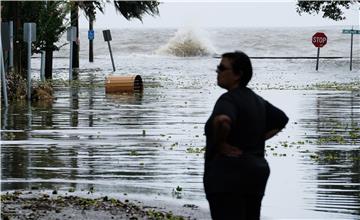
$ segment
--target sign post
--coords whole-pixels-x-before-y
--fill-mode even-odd
[[[314,45],[314,46],[318,48],[317,52],[317,56],[316,71],[318,71],[319,62],[320,48],[324,46],[327,42],[327,37],[324,33],[320,32],[315,33],[312,37],[312,42]]]
[[[41,81],[44,82],[45,80],[45,61],[46,51],[42,50],[40,51],[41,53],[41,60],[40,75]]]
[[[69,69],[69,81],[71,81],[73,77],[72,76],[73,69],[72,68],[73,64],[72,63],[73,45],[73,42],[76,41],[77,36],[77,31],[76,27],[72,26],[67,30],[67,40],[70,41],[70,48]]]
[[[6,75],[4,64],[3,54],[2,39],[1,34],[0,37],[0,67],[1,81],[1,85],[4,99],[4,103],[5,107],[8,107],[8,103],[7,88],[7,83],[5,73]]]
[[[36,41],[36,23],[24,23],[24,41],[27,42],[28,48],[27,46],[28,54],[27,73],[28,91],[27,90],[28,100],[31,100],[31,45],[33,41]]]
[[[9,21],[9,28],[10,42],[9,59],[9,68],[12,69],[14,65],[13,56],[14,58],[14,47],[13,42],[14,38],[13,27],[13,21]]]
[[[352,59],[353,43],[353,35],[356,34],[360,34],[360,30],[354,30],[353,28],[351,29],[343,29],[342,32],[344,34],[351,34],[351,41],[350,56],[350,71],[352,71]]]
[[[89,48],[89,62],[93,62],[93,58],[94,60],[93,55],[94,57],[93,50],[93,42],[95,33],[94,32],[92,25],[92,23],[90,23],[90,28],[88,32]]]
[[[107,41],[108,43],[109,50],[111,58],[113,70],[115,73],[115,68],[112,52],[110,42],[112,39],[111,35],[110,30],[104,30],[103,33],[104,41]]]

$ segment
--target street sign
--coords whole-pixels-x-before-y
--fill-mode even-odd
[[[110,30],[103,30],[103,33],[104,41],[111,41],[112,39],[111,35]]]
[[[89,30],[88,33],[88,39],[90,40],[94,40],[94,30]]]
[[[1,22],[1,35],[3,50],[8,51],[10,48],[10,27],[9,22]]]
[[[111,35],[110,30],[103,30],[103,33],[104,41],[107,41],[109,49],[111,59],[113,68],[114,73],[115,71],[115,66],[112,53],[110,42],[112,39]]]
[[[351,29],[343,29],[342,32],[344,34],[351,34],[351,41],[350,56],[350,71],[352,71],[352,59],[353,43],[353,35],[356,34],[360,34],[360,30],[354,30],[353,28]]]
[[[344,34],[360,34],[360,30],[347,29],[343,29],[342,32]]]
[[[314,45],[314,46],[319,48],[324,46],[325,44],[326,46],[327,41],[327,37],[324,33],[320,32],[315,33],[312,37],[312,42]]]

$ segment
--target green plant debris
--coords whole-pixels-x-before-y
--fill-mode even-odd
[[[92,187],[94,186],[90,187],[89,192],[90,193],[94,193],[95,191],[94,187]]]
[[[205,152],[205,147],[200,148],[198,147],[190,147],[186,149],[186,153],[191,153],[200,154]]]
[[[176,142],[172,144],[171,147],[175,147],[179,145],[179,144],[180,143]]]
[[[183,190],[182,187],[178,186],[176,188],[172,190],[172,195],[179,199],[182,198],[182,194]]]
[[[135,150],[131,150],[129,154],[131,156],[138,156],[139,155],[137,151]]]
[[[319,145],[330,143],[332,143],[345,144],[346,142],[344,137],[339,135],[334,135],[336,136],[322,137],[321,137],[315,142]]]
[[[348,83],[328,82],[324,82],[315,84],[310,87],[310,88],[328,90],[335,90],[356,91],[360,90],[360,81],[356,81]]]
[[[185,218],[181,216],[176,216],[174,215],[170,212],[168,213],[157,211],[153,209],[146,211],[146,215],[151,219],[162,220],[184,220]]]
[[[360,133],[359,133],[355,131],[349,131],[349,135],[351,139],[359,139],[360,137]]]
[[[182,187],[178,186],[176,187],[176,191],[181,192],[182,191]]]
[[[312,154],[309,156],[311,160],[318,161],[316,162],[323,161],[335,161],[340,159],[340,156],[335,153],[330,153],[328,152],[324,154]],[[353,159],[351,158],[349,157],[349,159]]]
[[[321,90],[342,91],[359,91],[360,89],[360,81],[358,80],[354,80],[356,81],[343,83],[338,82],[334,82],[326,81],[313,84],[303,85],[282,85],[278,84],[272,85],[268,83],[256,84],[251,88],[258,90]]]
[[[71,81],[63,79],[56,79],[54,80],[50,80],[49,82],[55,87],[66,87],[91,88],[100,88],[104,87],[104,83],[102,82],[92,82],[77,80],[73,80]]]
[[[2,194],[0,197],[1,204],[2,203],[6,201],[10,201],[18,199],[19,195],[15,193],[11,193],[7,192],[6,194]]]
[[[31,216],[31,219],[47,218],[53,213],[61,213],[63,219],[77,219],[82,216],[76,216],[76,213],[80,213],[80,211],[90,210],[98,212],[99,211],[100,220],[103,212],[113,215],[112,213],[116,213],[116,219],[148,219],[171,220],[177,220],[188,219],[184,217],[175,215],[171,212],[159,211],[153,208],[147,209],[125,200],[124,202],[114,198],[109,198],[108,196],[92,199],[94,198],[86,198],[75,196],[62,196],[56,195],[50,196],[47,194],[39,194],[41,193],[34,194],[28,191],[25,195],[32,194],[32,196],[23,196],[17,192],[2,194],[1,197],[2,219],[30,219],[27,217]]]

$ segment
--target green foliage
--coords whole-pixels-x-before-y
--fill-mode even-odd
[[[154,16],[159,14],[158,6],[160,3],[156,1],[114,1],[115,7],[127,20],[131,20],[129,19],[134,18],[141,20],[139,21],[142,21],[142,17],[144,13]]]
[[[37,41],[34,43],[35,47],[39,47],[42,50],[49,50],[54,51],[60,48],[54,44],[59,41],[64,32],[65,32],[68,25],[68,20],[66,19],[66,15],[68,11],[65,4],[65,1],[47,1],[49,2],[44,2],[40,5],[38,9],[37,30]]]
[[[102,1],[79,1],[79,8],[84,11],[86,18],[91,21],[95,21],[96,17],[96,9],[100,10],[103,14],[104,12],[104,2]]]
[[[360,2],[359,0],[349,1],[308,1],[298,0],[297,7],[297,11],[300,15],[303,13],[313,14],[314,13],[319,14],[322,10],[323,14],[323,18],[328,18],[337,21],[346,19],[343,12],[344,9],[349,9],[351,5],[351,4],[355,4],[356,2]]]
[[[66,14],[69,12],[66,6],[66,1],[8,1],[2,2],[3,10],[1,15],[4,21],[14,21],[14,32],[15,40],[21,42],[20,44],[14,44],[14,68],[17,74],[21,75],[25,78],[26,74],[26,67],[27,63],[26,54],[26,43],[23,43],[23,23],[28,22],[33,22],[37,24],[37,39],[32,45],[32,51],[36,52],[36,47],[47,51],[46,56],[46,76],[48,76],[52,68],[52,51],[59,49],[59,47],[55,45],[65,31],[67,26]]]
[[[66,1],[19,1],[17,2],[6,2],[2,3],[4,8],[3,9],[2,18],[6,21],[11,20],[15,21],[16,35],[16,39],[22,41],[23,35],[23,23],[28,22],[33,22],[37,24],[37,39],[35,43],[34,41],[33,47],[43,49],[50,47],[53,51],[59,49],[53,44],[58,42],[60,38],[65,31],[67,27],[66,19],[66,15],[68,11],[66,7]]]

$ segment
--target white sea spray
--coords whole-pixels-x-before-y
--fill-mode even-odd
[[[182,28],[177,31],[174,36],[170,39],[166,45],[162,46],[157,50],[156,49],[156,54],[167,55],[172,55],[180,57],[208,56],[214,53],[215,50],[207,36],[206,32],[204,30],[191,28],[192,27],[185,27],[187,28]]]

